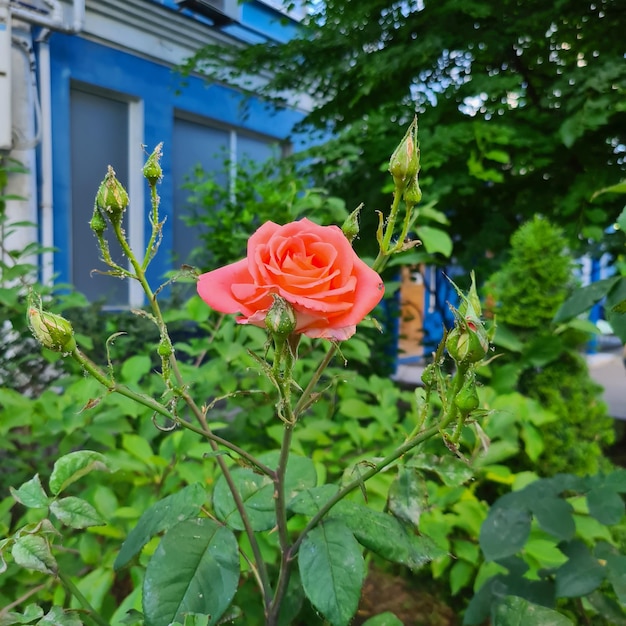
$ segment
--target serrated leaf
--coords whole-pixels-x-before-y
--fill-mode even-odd
[[[182,621],[186,613],[210,615],[209,626],[215,625],[232,601],[239,582],[239,555],[236,537],[229,529],[209,519],[185,520],[171,528],[164,536],[147,566],[143,586],[143,609],[146,626],[167,626],[176,620]]]
[[[555,576],[556,592],[557,597],[580,597],[592,592],[602,583],[607,573],[605,568],[591,554],[585,544],[578,540],[558,545],[559,549],[568,557],[568,561],[557,569]]]
[[[534,604],[523,598],[515,596],[508,596],[496,604],[492,614],[492,626],[573,626],[573,623],[568,618],[554,610]]]
[[[327,501],[338,492],[338,486],[331,484],[325,484],[319,486],[304,490],[300,492],[288,502],[287,506],[290,511],[294,513],[310,516],[314,516]]]
[[[70,485],[89,473],[93,471],[109,471],[108,461],[103,455],[94,451],[83,450],[70,453],[60,458],[55,462],[49,482],[50,490],[52,494],[57,495]]]
[[[49,499],[43,487],[38,474],[36,474],[33,478],[23,484],[17,489],[10,487],[11,494],[16,501],[29,508],[43,508],[47,507],[49,503]]]
[[[44,614],[44,612],[42,608],[35,604],[28,604],[22,613],[14,612],[6,612],[0,611],[0,626],[10,626],[18,624],[27,624],[37,619],[41,618]]]
[[[430,471],[435,473],[440,478],[444,485],[456,487],[472,479],[474,475],[474,471],[468,464],[457,458],[450,455],[440,456],[435,455],[419,454],[410,459],[407,466]]]
[[[391,485],[388,495],[388,503],[389,509],[396,517],[405,522],[416,527],[418,526],[421,514],[427,507],[427,488],[423,477],[413,468],[399,468],[398,476]]]
[[[272,479],[247,468],[236,468],[230,473],[243,501],[252,528],[256,531],[266,530],[276,525],[274,486]],[[288,503],[301,491],[316,486],[317,474],[313,461],[306,457],[291,455],[288,461],[285,478],[285,499]],[[213,503],[216,516],[235,530],[243,530],[244,526],[225,478],[221,475],[214,486]],[[278,465],[279,454],[276,450],[259,456],[259,461],[273,469]]]
[[[62,608],[54,605],[50,610],[35,626],[83,626],[83,623],[76,612],[72,611],[66,611]]]
[[[573,515],[573,507],[566,501],[557,497],[550,498],[540,498],[533,502],[531,506],[531,510],[537,521],[542,529],[561,540],[568,540],[572,538],[576,531]]]
[[[334,519],[339,519],[347,526],[359,543],[388,561],[405,565],[411,569],[416,570],[435,558],[445,554],[432,543],[428,538],[416,535],[412,529],[404,525],[395,517],[386,513],[375,511],[368,507],[344,500],[330,511],[329,516]]]
[[[57,564],[51,552],[50,547],[46,539],[40,536],[31,534],[18,537],[14,542],[11,553],[14,560],[18,565],[27,569],[55,575],[57,570]]]
[[[523,547],[529,537],[531,522],[531,516],[527,510],[512,508],[499,507],[492,508],[481,527],[479,543],[487,561],[498,560],[513,555]]]
[[[185,487],[178,492],[164,498],[147,509],[142,515],[122,545],[121,549],[114,563],[114,569],[118,570],[125,565],[139,553],[152,537],[171,528],[181,522],[196,516],[206,499],[206,492],[202,485],[196,483]]]
[[[624,501],[619,493],[607,486],[602,486],[591,489],[586,495],[589,510],[589,514],[606,526],[618,524],[624,515],[625,509]]]
[[[339,520],[327,520],[314,528],[305,536],[298,554],[299,571],[305,593],[313,606],[334,626],[347,626],[356,612],[366,571],[360,547],[350,530]]]
[[[64,524],[72,528],[79,529],[95,526],[101,526],[106,524],[104,519],[91,504],[80,498],[71,496],[51,502],[50,511]]]

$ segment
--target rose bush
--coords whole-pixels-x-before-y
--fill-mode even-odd
[[[380,301],[384,292],[383,283],[379,275],[358,257],[341,229],[336,226],[320,226],[305,218],[282,226],[268,221],[249,238],[246,258],[202,275],[198,279],[197,289],[200,296],[209,306],[222,313],[239,313],[238,323],[263,326],[267,312],[273,303],[272,294],[278,295],[291,304],[296,314],[296,332],[310,337],[344,340],[355,334],[356,326]]]

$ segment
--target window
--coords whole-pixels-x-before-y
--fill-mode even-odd
[[[106,267],[100,258],[100,252],[94,235],[88,226],[92,215],[96,191],[106,172],[109,164],[113,165],[120,182],[126,186],[129,179],[128,148],[129,137],[128,122],[128,104],[73,88],[70,97],[71,170],[71,242],[68,242],[71,252],[71,282],[91,300],[104,300],[106,306],[124,306],[128,304],[128,282],[95,273],[94,269],[106,271]],[[124,263],[118,243],[109,236],[112,256],[116,262]],[[125,216],[125,229],[128,220]]]
[[[219,128],[177,117],[174,122],[173,155],[174,215],[175,215],[173,228],[174,234],[173,255],[174,265],[179,266],[184,263],[193,263],[191,252],[200,245],[199,229],[186,224],[184,216],[190,214],[193,209],[189,202],[190,191],[184,186],[192,177],[198,165],[206,172],[217,172],[217,183],[228,185],[228,175],[225,171],[225,161],[230,160],[235,168],[237,163],[247,160],[261,162],[276,154],[277,141],[266,137],[255,136],[232,129]]]

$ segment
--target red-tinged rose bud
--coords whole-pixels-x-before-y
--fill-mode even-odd
[[[56,352],[71,353],[77,347],[72,326],[70,322],[61,316],[47,312],[42,310],[40,299],[32,294],[29,298],[27,313],[29,326],[35,338],[45,347]]]
[[[154,185],[159,182],[162,176],[162,168],[160,164],[160,160],[162,155],[162,148],[163,144],[159,143],[148,158],[143,168],[143,174],[150,184]]]
[[[476,363],[482,360],[486,355],[489,349],[489,345],[486,331],[480,320],[476,319],[458,320],[457,324],[448,335],[446,342],[446,347],[451,357],[458,363]]]
[[[274,335],[282,338],[286,337],[296,329],[296,315],[292,306],[285,300],[276,294],[272,294],[274,301],[267,313],[265,319],[266,328]]]
[[[112,167],[108,165],[108,171],[98,190],[96,197],[96,207],[102,211],[114,223],[119,223],[125,210],[129,203],[129,197],[124,187],[118,180]]]

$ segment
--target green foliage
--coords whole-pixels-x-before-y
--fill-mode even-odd
[[[208,47],[187,63],[187,69],[203,69],[211,79],[232,76],[238,86],[263,66],[271,77],[262,87],[254,83],[254,92],[283,105],[287,103],[278,95],[289,91],[311,94],[316,104],[304,123],[318,129],[341,132],[319,164],[321,175],[331,169],[339,172],[331,191],[345,198],[359,197],[369,207],[384,206],[384,178],[379,166],[392,151],[399,128],[418,110],[421,120],[422,186],[426,203],[438,198],[438,206],[450,219],[456,255],[467,268],[486,264],[485,247],[498,259],[518,225],[540,211],[564,228],[569,244],[578,250],[602,238],[605,225],[613,223],[623,206],[618,197],[603,193],[591,204],[591,194],[624,178],[624,163],[619,148],[624,126],[626,78],[621,37],[622,1],[605,0],[592,4],[571,0],[555,3],[493,0],[390,3],[386,0],[364,0],[359,3],[332,0],[306,3],[312,8],[295,39],[280,44],[274,41],[240,48]]]
[[[558,474],[552,478],[537,480],[523,489],[506,494],[495,502],[481,528],[480,546],[486,560],[497,563],[504,571],[490,578],[480,587],[465,613],[464,624],[479,624],[491,613],[493,624],[569,624],[574,623],[551,609],[557,608],[575,614],[586,623],[590,623],[582,603],[569,604],[558,600],[585,597],[593,600],[586,610],[603,618],[603,623],[622,623],[626,617],[623,584],[626,558],[612,539],[606,527],[616,525],[623,521],[625,509],[623,494],[626,490],[624,469],[605,474],[598,474],[583,478],[570,474]]]
[[[536,425],[536,430],[526,432],[541,446],[540,455],[531,453],[528,459],[541,474],[548,475],[563,471],[585,474],[607,469],[610,465],[603,455],[604,450],[614,442],[614,429],[606,407],[600,400],[601,387],[591,380],[585,360],[577,353],[588,334],[584,331],[593,326],[577,319],[558,327],[552,322],[572,288],[572,261],[567,252],[561,230],[542,217],[535,217],[512,236],[510,258],[488,282],[487,291],[496,326],[494,342],[498,348],[497,360],[483,372],[488,378],[489,384],[501,393],[516,391],[536,400],[556,418]],[[516,469],[532,469],[524,461]]]
[[[490,278],[490,295],[495,301],[497,320],[505,325],[540,333],[550,330],[549,325],[571,289],[572,285],[573,261],[568,253],[563,232],[541,216],[537,216],[525,223],[511,236],[511,245],[509,258],[498,272]]]
[[[561,355],[560,359],[539,370],[528,370],[521,376],[519,387],[522,392],[536,399],[558,417],[541,428],[545,450],[555,452],[538,458],[537,467],[542,474],[569,471],[584,474],[592,474],[609,469],[611,465],[603,453],[615,440],[614,422],[608,414],[606,405],[599,400],[603,389],[590,378],[585,359],[572,351]]]
[[[185,186],[190,194],[188,200],[193,212],[187,219],[189,224],[200,229],[202,247],[194,252],[193,262],[204,269],[211,269],[237,261],[245,256],[247,240],[254,231],[265,222],[270,220],[280,224],[286,223],[305,216],[319,224],[342,223],[349,215],[344,201],[319,188],[311,188],[305,168],[298,163],[298,159],[292,158],[272,158],[262,163],[246,160],[237,164],[237,177],[233,187],[222,182],[232,170],[232,165],[227,159],[224,164],[224,172],[205,172],[198,168]]]

